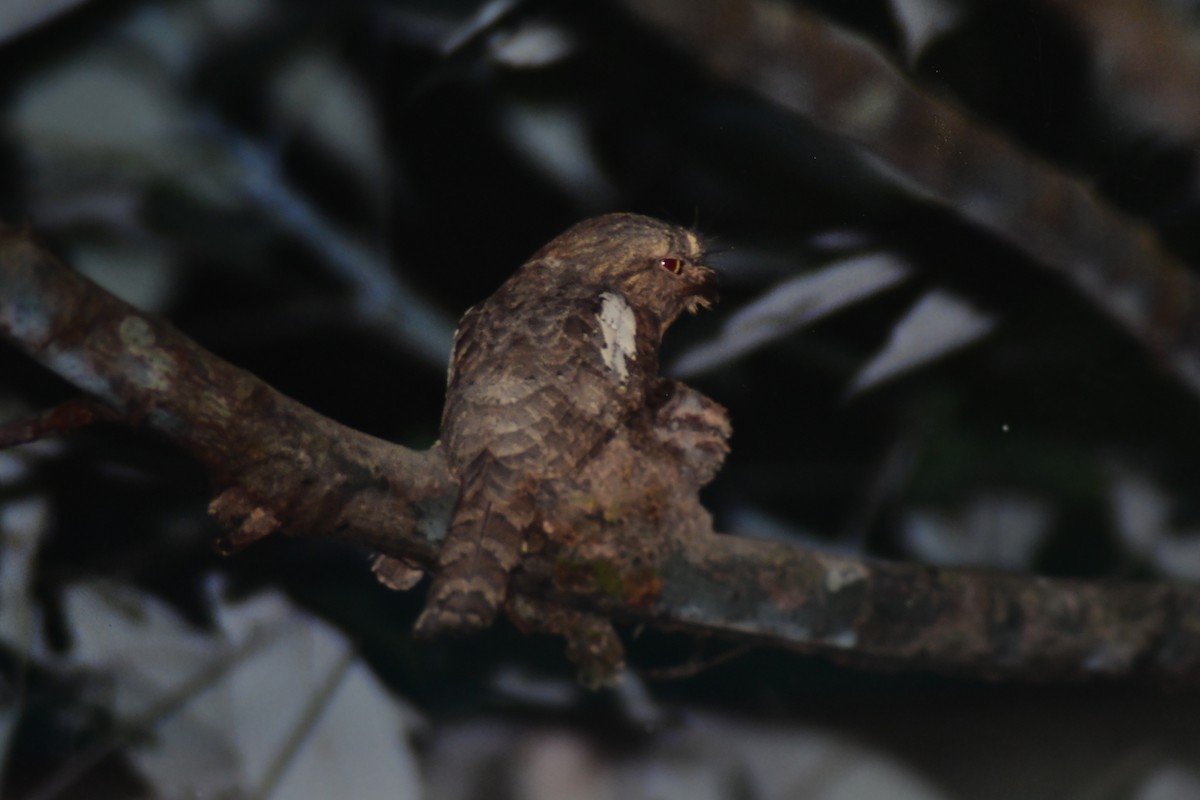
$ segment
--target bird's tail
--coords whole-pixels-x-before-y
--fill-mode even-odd
[[[532,497],[527,491],[521,492],[511,485],[513,476],[502,463],[485,454],[468,468],[464,476],[460,496],[438,558],[438,571],[427,597],[426,606],[415,625],[416,635],[466,634],[490,626],[505,599],[509,574],[520,558],[525,529],[533,519]]]

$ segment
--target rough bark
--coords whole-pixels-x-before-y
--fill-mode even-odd
[[[619,516],[597,514],[575,495],[549,524],[570,525],[574,534],[532,543],[513,579],[514,602],[595,612],[627,622],[645,623],[826,655],[864,668],[929,670],[1011,680],[1063,680],[1133,676],[1180,684],[1200,683],[1200,589],[1190,586],[1061,580],[873,561],[715,533],[693,494],[641,491]],[[420,452],[358,433],[320,415],[204,350],[166,322],[134,309],[63,265],[20,232],[0,229],[0,336],[96,400],[123,423],[151,428],[182,447],[206,467],[217,490],[211,511],[227,527],[226,550],[275,532],[356,543],[426,566],[432,565],[456,490],[439,449]],[[595,616],[565,616],[561,623],[539,611],[540,628],[589,625]],[[577,630],[572,645],[602,651],[613,643]],[[640,475],[630,486],[654,485],[655,475]]]
[[[766,102],[859,145],[865,155],[900,186],[919,197],[944,206],[1029,256],[1033,262],[1061,276],[1072,288],[1126,330],[1194,394],[1200,396],[1200,328],[1195,311],[1200,305],[1200,280],[1163,248],[1153,228],[1109,206],[1089,184],[1014,144],[1012,138],[984,124],[946,98],[909,80],[882,51],[862,38],[795,4],[752,0],[624,0],[631,13],[680,46],[719,79],[754,93]]]

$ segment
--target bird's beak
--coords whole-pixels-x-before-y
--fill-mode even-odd
[[[709,308],[719,300],[718,284],[716,271],[708,267],[698,265],[693,268],[695,273],[691,280],[695,287],[693,294],[688,303],[688,312],[695,313],[701,308]]]

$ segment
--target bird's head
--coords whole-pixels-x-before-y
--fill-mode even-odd
[[[617,290],[633,306],[653,313],[661,323],[660,334],[685,310],[692,312],[711,305],[717,298],[715,272],[702,264],[705,252],[702,241],[691,231],[641,215],[618,213],[589,219],[577,224],[552,241],[531,261],[554,273],[562,285],[572,285],[600,292]]]

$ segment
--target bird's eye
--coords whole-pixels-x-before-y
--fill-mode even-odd
[[[659,267],[677,275],[681,274],[686,263],[683,259],[671,257],[666,257],[658,259],[657,263]]]

